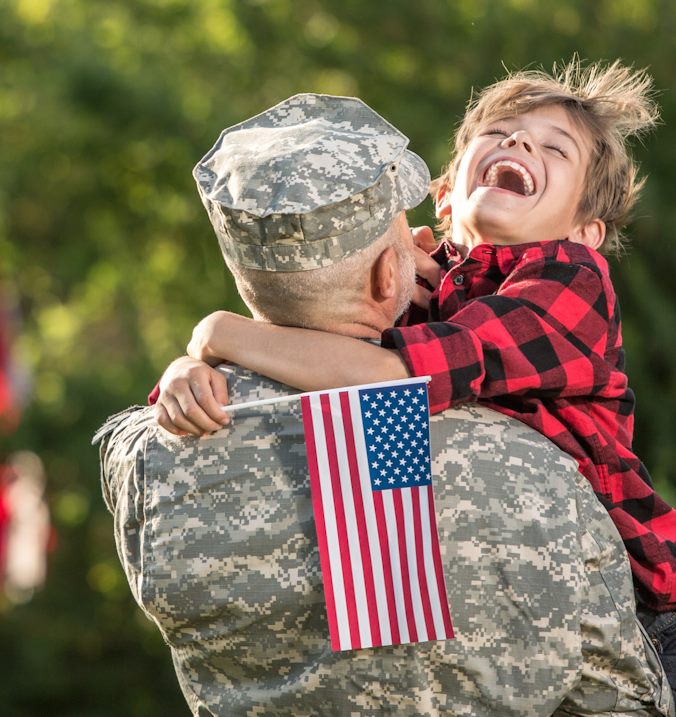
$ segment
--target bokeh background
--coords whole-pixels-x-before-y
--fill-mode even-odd
[[[42,716],[85,717],[160,717],[188,715],[163,639],[132,601],[114,549],[111,518],[101,500],[96,450],[90,446],[91,435],[106,416],[132,403],[141,403],[169,360],[181,353],[198,318],[218,308],[241,309],[191,178],[191,169],[223,129],[299,91],[358,95],[411,137],[411,145],[437,174],[447,157],[449,137],[472,90],[524,65],[547,67],[578,52],[584,59],[614,59],[651,69],[665,122],[635,150],[650,178],[629,233],[632,248],[612,270],[622,305],[629,374],[638,398],[635,445],[667,500],[676,504],[676,112],[676,2],[667,0],[150,0],[0,0],[0,285],[22,317],[14,348],[15,363],[30,377],[32,389],[17,429],[1,436],[0,457],[25,448],[36,452],[44,461],[53,530],[46,585],[28,601],[0,597],[0,711],[6,717]],[[414,225],[433,221],[430,202],[412,216]]]

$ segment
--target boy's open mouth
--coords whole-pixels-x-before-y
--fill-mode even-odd
[[[525,196],[531,196],[535,191],[535,183],[533,178],[529,171],[522,165],[516,162],[509,160],[499,160],[489,165],[484,175],[482,182],[484,186],[500,188]]]

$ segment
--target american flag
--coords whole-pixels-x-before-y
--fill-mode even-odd
[[[425,379],[412,380],[312,393],[301,397],[311,488],[332,650],[346,650],[393,644],[452,638],[453,632],[442,568],[433,500],[429,436],[429,412]]]

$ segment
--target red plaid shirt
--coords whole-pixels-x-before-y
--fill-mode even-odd
[[[463,259],[452,246],[444,242],[433,255],[446,272],[431,299],[430,322],[391,329],[384,333],[382,346],[399,350],[412,375],[431,375],[430,403],[433,413],[462,402],[478,400],[535,428],[576,459],[581,469],[612,518],[627,548],[635,580],[641,599],[656,610],[676,609],[676,512],[654,493],[648,472],[632,451],[634,395],[627,385],[621,339],[619,309],[606,262],[598,253],[582,245],[563,240],[507,246],[478,245]]]

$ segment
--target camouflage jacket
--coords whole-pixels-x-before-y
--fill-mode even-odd
[[[330,650],[299,405],[291,402],[236,412],[233,426],[203,439],[173,437],[154,424],[151,409],[135,407],[113,417],[100,429],[103,493],[114,520],[119,555],[135,599],[161,631],[171,650],[180,684],[194,716],[435,715],[673,715],[672,697],[655,653],[636,620],[631,576],[625,550],[615,528],[572,459],[535,431],[510,418],[475,405],[452,409],[432,418],[433,471],[441,548],[456,638],[452,640],[334,653]],[[287,393],[287,388],[240,369],[232,369],[228,378],[234,403]]]

